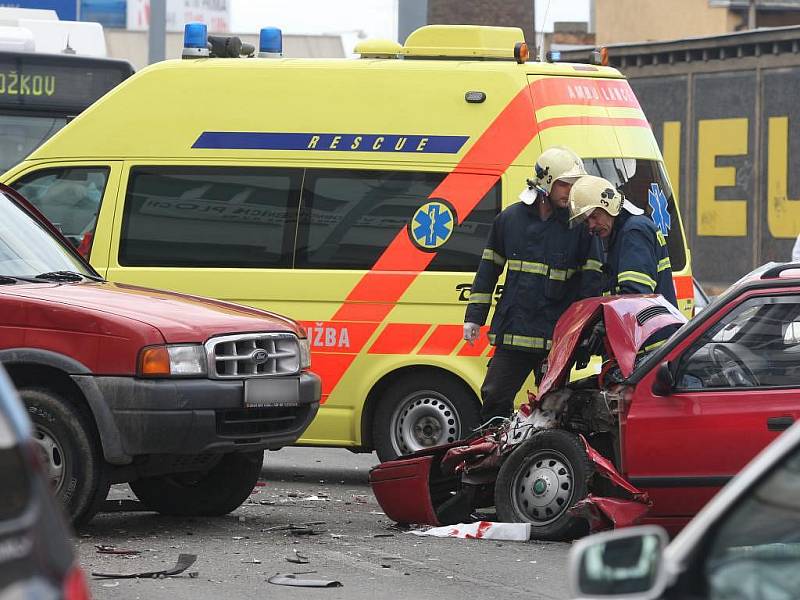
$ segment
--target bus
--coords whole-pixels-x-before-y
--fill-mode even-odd
[[[17,164],[86,108],[133,73],[133,68],[128,61],[106,58],[102,29],[99,24],[59,21],[55,17],[50,19],[8,19],[5,10],[13,10],[16,17],[20,9],[0,9],[0,23],[18,23],[18,26],[0,26],[0,174]],[[79,35],[87,29],[101,39],[89,45]],[[47,38],[41,42],[37,38],[41,30]],[[38,14],[51,11],[32,11]]]

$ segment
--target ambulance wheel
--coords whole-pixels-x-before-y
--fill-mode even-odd
[[[399,380],[388,389],[377,407],[373,424],[373,439],[378,458],[383,462],[427,448],[456,441],[468,435],[479,423],[479,406],[465,385],[454,378],[438,373],[425,373]]]
[[[584,519],[570,515],[568,509],[588,494],[588,483],[593,473],[593,468],[583,443],[577,435],[561,430],[547,430],[535,435],[512,452],[500,468],[495,486],[495,506],[499,522],[531,522],[531,539],[552,540],[563,540],[572,539],[588,532],[588,526]]]
[[[237,452],[225,454],[217,464],[206,472],[183,473],[143,478],[130,482],[130,486],[137,497],[146,507],[165,515],[186,516],[221,516],[238,508],[251,494],[258,480],[263,464],[263,451]]]

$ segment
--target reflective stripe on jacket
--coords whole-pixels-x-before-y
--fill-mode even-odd
[[[599,295],[602,287],[602,248],[597,239],[589,235],[584,226],[569,229],[566,211],[558,211],[545,221],[540,219],[537,202],[544,201],[541,196],[533,206],[518,202],[505,209],[495,219],[473,283],[464,322],[485,324],[499,277],[506,270],[505,283],[491,323],[489,338],[493,345],[534,352],[546,352],[550,348],[553,329],[557,320],[570,304],[579,298]]]

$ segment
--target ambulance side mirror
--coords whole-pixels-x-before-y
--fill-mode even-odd
[[[652,388],[653,393],[659,396],[666,396],[672,393],[675,386],[675,380],[669,362],[662,362],[657,368],[654,382]]]

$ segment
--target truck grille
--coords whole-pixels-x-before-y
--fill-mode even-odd
[[[310,407],[305,405],[298,407],[282,407],[251,409],[234,409],[217,411],[216,415],[217,433],[224,437],[249,437],[293,431],[299,427],[307,417]]]
[[[292,334],[284,333],[258,333],[233,335],[211,338],[205,345],[208,358],[209,376],[216,379],[262,377],[297,374],[300,369],[300,359],[298,338]]]

